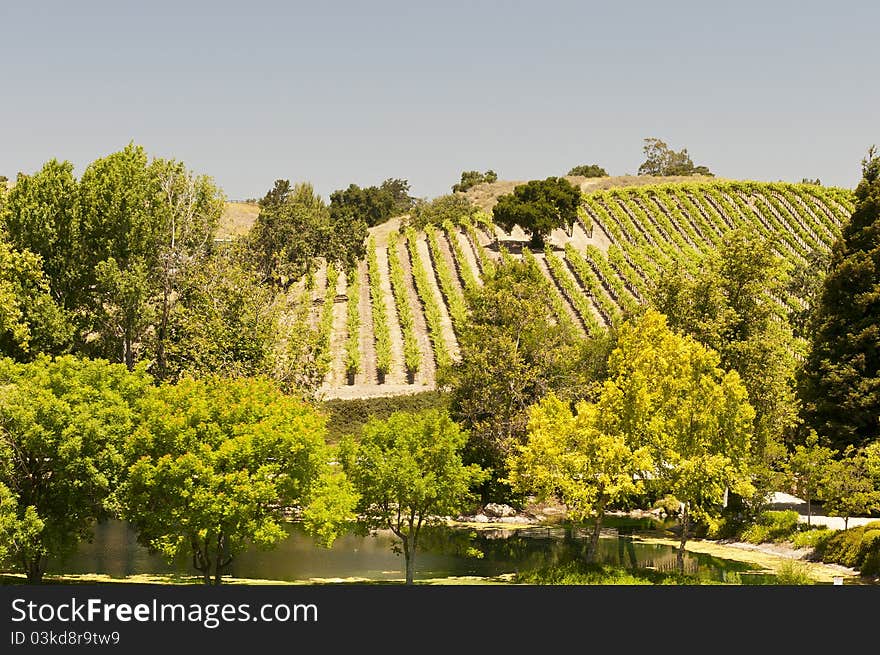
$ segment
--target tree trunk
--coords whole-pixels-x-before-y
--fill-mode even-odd
[[[25,571],[28,582],[32,584],[40,584],[42,581],[44,570],[42,564],[42,556],[38,556],[26,561],[25,566]]]
[[[595,521],[592,533],[591,532],[590,544],[587,556],[587,563],[594,563],[596,558],[602,522],[603,521],[604,513],[600,511],[597,515]]]
[[[676,559],[677,567],[680,574],[684,574],[684,560],[685,546],[687,541],[689,528],[689,521],[688,504],[684,503],[680,519],[681,529],[680,543]]]
[[[844,517],[844,530],[847,530],[848,528],[848,516]]]
[[[157,331],[157,348],[156,352],[157,366],[160,379],[164,379],[166,374],[166,366],[165,345],[170,308],[170,303],[169,298],[170,292],[167,286],[163,291],[163,298],[161,314],[161,319]]]
[[[216,546],[217,550],[214,571],[214,577],[213,584],[218,585],[222,584],[222,577],[224,572],[233,560],[233,556],[229,555],[227,549],[227,540],[221,532],[217,539]]]
[[[129,330],[126,330],[124,337],[123,350],[124,348],[124,362],[128,370],[132,371],[134,367],[134,360],[132,340]]]
[[[414,582],[414,566],[415,554],[414,549],[410,543],[410,537],[405,537],[402,539],[405,558],[405,564],[406,584],[411,586]]]
[[[808,526],[811,525],[811,500],[809,496],[807,498],[808,519]]]

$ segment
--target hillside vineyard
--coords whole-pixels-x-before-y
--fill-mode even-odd
[[[728,231],[741,228],[763,235],[793,267],[809,266],[816,254],[827,254],[855,205],[850,190],[803,184],[716,181],[617,188],[584,194],[579,219],[570,234],[556,229],[543,250],[532,252],[523,233],[507,234],[490,223],[430,226],[424,232],[411,229],[374,229],[367,244],[367,258],[350,278],[325,268],[315,276],[311,322],[319,325],[328,365],[322,389],[325,398],[403,393],[434,388],[437,367],[458,357],[457,334],[466,316],[465,292],[482,284],[482,277],[502,257],[521,258],[541,271],[546,283],[549,304],[559,320],[587,334],[620,320],[624,313],[645,302],[651,283],[676,266],[695,271],[701,253],[716,247]],[[775,299],[780,315],[801,309],[801,300],[794,296]]]

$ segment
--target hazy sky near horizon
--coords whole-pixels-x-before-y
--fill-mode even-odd
[[[262,196],[276,178],[311,181],[323,196],[350,183],[370,186],[390,177],[407,177],[416,196],[434,196],[447,192],[462,170],[493,168],[502,179],[530,179],[562,174],[578,163],[599,163],[612,174],[635,174],[643,159],[642,138],[656,135],[722,177],[792,181],[819,177],[823,183],[851,187],[859,181],[859,163],[871,143],[880,143],[880,82],[878,78],[880,3],[876,2],[536,2],[272,2],[266,1],[0,2],[0,175],[35,171],[50,157],[73,161],[79,174],[89,162],[135,141],[153,155],[182,159],[191,169],[211,175],[231,199]]]

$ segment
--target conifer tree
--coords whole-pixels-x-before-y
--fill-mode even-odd
[[[833,248],[831,262],[815,317],[811,354],[805,366],[802,387],[807,422],[820,434],[828,437],[830,446],[842,451],[848,446],[860,447],[880,438],[880,307],[880,158],[873,146],[863,161],[863,178],[856,190],[857,203],[849,223],[843,227],[841,236]]]

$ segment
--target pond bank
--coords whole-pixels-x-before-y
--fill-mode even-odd
[[[799,562],[814,581],[820,583],[832,583],[835,577],[860,579],[859,571],[841,565],[810,561],[809,557],[812,551],[808,548],[797,549],[789,545],[770,543],[757,545],[743,542],[699,539],[690,539],[686,546],[686,551],[746,563],[758,567],[768,573],[776,573],[784,566],[793,561]],[[540,529],[562,529],[559,524],[548,525],[542,524],[524,525],[500,519],[489,523],[461,522],[452,521],[447,523],[450,527],[465,528],[478,531],[502,531],[509,534],[520,531]],[[639,530],[632,535],[633,540],[640,543],[661,545],[678,548],[679,542],[677,537],[663,535],[663,530],[649,531]]]

